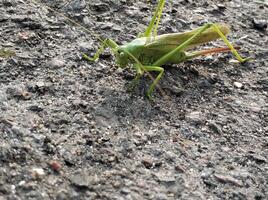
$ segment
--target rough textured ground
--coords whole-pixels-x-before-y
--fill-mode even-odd
[[[138,88],[132,93],[127,92],[127,86],[134,75],[133,71],[117,69],[113,58],[108,51],[100,58],[99,62],[93,64],[80,59],[83,52],[91,54],[96,50],[98,43],[95,38],[49,10],[28,0],[0,0],[0,47],[15,52],[16,56],[0,58],[0,199],[155,199],[159,200],[174,199],[250,199],[260,200],[268,198],[268,115],[267,94],[268,90],[267,67],[268,52],[267,19],[268,7],[250,0],[209,1],[179,0],[167,1],[159,33],[176,32],[193,29],[207,22],[223,22],[230,25],[232,32],[228,38],[243,48],[240,51],[243,56],[252,56],[254,61],[243,64],[233,63],[231,54],[224,54],[204,57],[178,65],[166,67],[166,72],[160,84],[166,94],[164,98],[159,91],[154,92],[155,101],[151,102],[143,96],[151,80],[145,77]],[[143,31],[150,19],[151,12],[156,5],[156,1],[112,0],[95,0],[91,1],[79,0],[68,1],[58,0],[44,0],[43,3],[61,12],[85,26],[95,33],[113,39],[121,44],[134,39],[139,32]],[[212,42],[210,46],[222,46],[222,42]]]

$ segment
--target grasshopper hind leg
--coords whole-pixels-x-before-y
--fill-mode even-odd
[[[210,28],[213,28],[214,30],[230,49],[232,53],[240,62],[244,62],[250,60],[250,58],[242,58],[225,36],[221,31],[216,24],[208,23],[201,27],[189,38],[181,44],[176,47],[176,48],[169,52],[153,63],[154,66],[160,66],[166,63],[174,56],[179,52],[183,51],[185,49],[196,39],[205,31]],[[192,58],[194,57],[192,55],[184,57],[185,58],[181,60],[177,62],[179,63]]]
[[[236,58],[239,62],[245,62],[249,60],[251,60],[251,58],[247,57],[249,58],[242,58],[240,55],[229,41],[224,34],[220,31],[219,27],[215,24],[211,24],[211,27],[217,32],[220,37],[224,42],[230,49],[230,50],[232,53]]]

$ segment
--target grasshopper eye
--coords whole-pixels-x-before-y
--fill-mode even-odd
[[[119,67],[123,68],[127,66],[128,62],[128,58],[126,53],[120,50],[117,52],[117,63]]]
[[[122,58],[126,55],[125,54],[124,52],[120,52],[119,56]]]

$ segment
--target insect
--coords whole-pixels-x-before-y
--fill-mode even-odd
[[[158,73],[157,77],[154,79],[147,92],[147,95],[151,100],[153,91],[164,73],[164,68],[160,67],[166,64],[177,64],[205,54],[229,51],[234,55],[239,62],[244,62],[249,60],[251,58],[242,58],[238,53],[231,43],[227,40],[226,36],[230,31],[227,25],[223,24],[217,24],[209,23],[202,26],[201,27],[191,31],[182,33],[174,33],[159,35],[157,35],[157,30],[160,20],[165,2],[165,0],[159,0],[159,2],[155,12],[145,32],[136,39],[126,44],[120,46],[110,39],[104,40],[102,45],[93,57],[91,58],[84,54],[84,58],[90,61],[96,61],[105,48],[109,47],[115,55],[118,67],[125,68],[129,63],[133,66],[137,74],[134,80],[135,81],[139,80],[144,73],[153,71]],[[227,46],[227,48],[215,48],[207,50],[190,52],[185,51],[192,48],[217,39],[221,38]]]
[[[166,64],[178,64],[196,57],[212,53],[225,52],[230,51],[240,63],[250,60],[250,58],[242,58],[225,36],[231,31],[226,24],[219,24],[209,23],[191,31],[180,33],[172,33],[160,35],[157,35],[157,30],[162,14],[163,9],[165,4],[165,0],[159,0],[158,4],[150,22],[144,33],[140,34],[137,38],[130,42],[122,45],[119,45],[111,39],[102,40],[98,37],[97,37],[102,43],[100,47],[92,58],[83,53],[83,59],[95,62],[106,48],[110,48],[115,56],[117,67],[124,68],[131,64],[136,71],[136,76],[133,82],[134,87],[144,73],[148,73],[153,81],[147,90],[146,94],[149,99],[152,99],[152,94],[164,72],[164,68],[162,66]],[[190,52],[186,51],[203,44],[218,39],[221,38],[227,46],[226,48],[214,48],[206,50]],[[156,78],[152,78],[149,72],[157,72],[158,74]],[[68,20],[78,25],[88,32],[88,30],[72,20],[68,18]],[[65,16],[57,12],[57,13],[66,18]]]

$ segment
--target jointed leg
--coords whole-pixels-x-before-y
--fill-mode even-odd
[[[110,47],[114,52],[117,47],[118,49],[118,46],[113,40],[109,39],[105,39],[100,47],[97,51],[92,58],[89,57],[85,54],[83,54],[83,58],[87,60],[87,61],[94,62],[98,59],[101,53],[104,53],[102,52],[106,49],[104,48]]]
[[[196,51],[189,53],[186,54],[186,60],[194,58],[200,56],[205,55],[218,53],[231,52],[231,49],[228,47],[216,47],[218,48],[213,48],[197,51]],[[241,49],[238,47],[234,47],[234,49]]]
[[[231,43],[230,43],[226,37],[220,30],[216,24],[213,24],[211,25],[213,29],[217,32],[224,42],[230,49],[233,55],[236,57],[238,61],[243,62],[250,60],[250,58],[242,58],[239,54],[235,49]]]
[[[187,40],[185,41],[173,50],[163,56],[155,62],[152,64],[155,66],[162,66],[162,65],[167,63],[175,54],[177,54],[189,46],[192,42],[195,39],[206,30],[209,28],[210,28],[211,24],[206,24],[200,28],[196,33]]]
[[[137,73],[137,75],[135,79],[133,80],[137,82],[144,73],[146,73],[150,78],[153,82],[150,87],[150,88],[147,93],[148,98],[152,99],[151,98],[151,94],[156,86],[158,86],[157,84],[161,77],[164,71],[164,69],[160,67],[156,66],[145,66],[133,55],[129,52],[125,50],[124,52],[128,54],[130,58],[132,58],[135,62],[134,67]],[[150,71],[160,71],[160,72],[156,79],[153,78],[149,72]],[[158,88],[163,95],[164,93],[160,87],[158,87]]]
[[[147,97],[150,99],[152,99],[152,95],[151,97],[153,90],[154,92],[155,87],[158,83],[162,76],[164,72],[164,69],[162,67],[154,66],[143,66],[145,71],[150,72],[150,71],[154,71],[159,72],[159,73],[155,79],[154,79],[152,84],[150,86],[148,91],[147,92]]]
[[[92,58],[91,58],[85,54],[83,54],[83,58],[88,61],[93,62],[95,62],[99,57],[102,52],[103,54],[103,52],[107,46],[104,42],[97,51]]]
[[[159,90],[160,92],[164,97],[164,93],[162,89],[158,85],[158,83],[163,74],[164,70],[162,67],[154,66],[144,66],[139,62],[137,62],[138,60],[136,62],[138,63],[134,64],[134,67],[137,73],[136,77],[135,78],[132,82],[129,87],[129,90],[133,90],[137,85],[139,82],[141,76],[145,73],[146,73],[153,82],[150,86],[149,90],[147,92],[147,97],[150,99],[152,99],[152,97],[151,95],[155,88],[156,86]],[[159,73],[156,78],[155,78],[148,72],[153,71],[159,72]]]
[[[215,30],[223,40],[226,44],[231,50],[231,51],[234,55],[240,62],[244,62],[250,59],[250,58],[243,59],[237,52],[230,42],[227,39],[224,35],[215,24],[206,24],[200,28],[194,35],[180,45],[170,52],[161,57],[161,58],[154,63],[152,64],[155,66],[161,66],[170,60],[174,55],[188,47],[191,44],[194,39],[198,38],[198,36],[208,29],[208,28],[213,27]],[[183,61],[192,57],[185,57]]]

